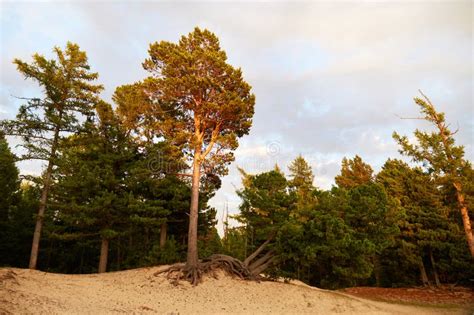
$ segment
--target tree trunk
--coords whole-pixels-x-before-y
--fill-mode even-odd
[[[252,260],[256,258],[265,248],[273,239],[275,235],[273,232],[266,241],[249,256],[243,262],[245,266],[248,266]]]
[[[441,285],[438,274],[434,258],[431,248],[430,251],[430,259],[432,267],[434,277],[436,286],[440,286]]]
[[[426,270],[422,259],[421,258],[419,264],[420,272],[420,276],[423,286],[431,285],[427,276]]]
[[[381,285],[381,273],[380,258],[377,256],[375,256],[374,259],[374,274],[376,282],[376,287],[380,287]]]
[[[49,160],[44,179],[44,184],[41,195],[39,208],[33,237],[31,253],[30,256],[29,269],[36,269],[37,265],[37,261],[39,249],[39,245],[41,237],[41,233],[44,219],[44,215],[46,207],[47,201],[48,196],[50,188],[51,178],[54,162],[53,161],[56,156],[56,148],[58,143],[60,127],[60,124],[58,123],[55,127]],[[59,123],[61,121],[63,113],[60,110],[59,115]]]
[[[99,262],[98,273],[102,273],[106,272],[107,266],[108,254],[109,244],[109,240],[104,238],[102,240],[101,247],[100,258]]]
[[[30,258],[29,265],[29,269],[36,269],[37,265],[37,261],[39,249],[39,245],[41,237],[41,233],[43,225],[44,217],[48,195],[50,187],[50,183],[53,165],[51,158],[50,160],[45,174],[44,181],[44,185],[42,191],[40,200],[40,204],[38,212],[36,219],[36,223],[33,238]]]
[[[186,264],[188,268],[197,268],[198,264],[197,232],[198,226],[198,206],[199,196],[200,174],[200,158],[201,156],[200,147],[197,147],[195,150],[193,166],[191,197],[191,201],[189,217],[188,239],[187,260],[187,264]]]
[[[470,220],[467,207],[465,203],[465,199],[463,194],[462,192],[462,188],[460,183],[453,183],[454,186],[456,190],[456,194],[457,200],[459,205],[466,237],[466,238],[471,255],[472,258],[474,258],[474,239]]]
[[[165,245],[167,237],[167,223],[165,222],[166,223],[162,223],[160,229],[160,249],[163,249]]]

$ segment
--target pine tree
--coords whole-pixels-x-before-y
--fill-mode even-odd
[[[19,172],[15,164],[15,158],[10,149],[4,135],[0,131],[0,174],[2,174],[0,181],[0,223],[5,223],[8,221],[10,208],[17,203],[18,192],[20,187]]]
[[[62,234],[62,238],[74,238],[79,239],[89,236],[100,236],[101,246],[98,272],[106,272],[110,241],[123,232],[130,223],[129,220],[149,221],[148,217],[156,218],[162,209],[159,205],[136,199],[128,187],[129,172],[136,156],[136,152],[121,129],[110,105],[101,102],[96,106],[99,120],[96,124],[89,123],[87,133],[65,139],[59,152],[62,157],[55,172],[55,178],[57,184],[53,191],[54,197],[53,206],[57,212],[57,220],[64,222],[67,229]]]
[[[313,193],[314,193],[315,188],[313,185],[314,176],[311,168],[304,158],[300,155],[289,165],[290,177],[289,185],[292,192],[296,195],[295,214],[300,220],[306,220],[306,216],[305,213],[314,206],[316,200]]]
[[[421,119],[425,120],[430,123],[436,128],[436,132],[424,132],[417,129],[414,133],[419,144],[413,144],[409,142],[407,137],[394,132],[393,136],[400,146],[400,153],[410,156],[414,161],[425,163],[428,170],[436,179],[440,183],[446,183],[454,187],[459,210],[462,218],[466,238],[471,255],[474,259],[474,240],[469,213],[466,201],[466,196],[462,185],[463,179],[462,171],[470,164],[464,158],[464,148],[461,146],[456,146],[454,136],[456,132],[450,132],[449,126],[446,122],[444,113],[438,113],[428,97],[427,97],[420,91],[422,98],[415,98],[414,101],[420,107]]]
[[[393,247],[389,250],[390,257],[384,262],[389,268],[387,276],[394,281],[416,284],[417,281],[412,281],[409,277],[413,274],[413,270],[419,269],[419,278],[423,285],[430,284],[427,265],[431,267],[436,284],[440,283],[439,272],[449,268],[451,273],[454,269],[446,265],[438,267],[438,262],[443,260],[456,261],[464,259],[451,249],[457,246],[458,230],[448,216],[449,212],[443,203],[443,196],[437,187],[436,182],[419,168],[411,168],[405,163],[399,160],[389,160],[384,165],[376,180],[385,187],[388,194],[398,202],[400,215],[398,222],[400,232]],[[396,266],[392,265],[395,258]]]
[[[20,196],[19,192],[20,186],[19,171],[15,164],[15,157],[12,153],[8,145],[7,141],[2,133],[0,133],[0,203],[0,265],[9,264],[8,257],[10,256],[9,249],[13,247],[11,243],[14,243],[9,232],[11,229],[11,224],[12,214],[18,206]]]
[[[151,44],[149,50],[150,57],[142,65],[152,76],[143,81],[130,86],[124,86],[117,89],[114,98],[125,121],[137,127],[137,132],[148,138],[163,137],[170,143],[179,147],[190,161],[192,165],[192,182],[186,270],[188,279],[195,284],[199,281],[197,240],[198,222],[199,190],[202,168],[206,168],[206,173],[225,174],[227,164],[233,160],[232,151],[238,147],[237,139],[248,133],[251,126],[255,100],[254,95],[250,93],[251,87],[243,80],[241,70],[233,67],[226,62],[227,56],[220,47],[218,38],[209,31],[196,28],[193,32],[181,38],[178,44],[163,41]]]
[[[68,42],[64,51],[57,47],[53,48],[57,59],[49,60],[38,54],[33,55],[33,63],[27,63],[18,59],[13,60],[18,70],[26,78],[30,78],[37,82],[43,89],[45,94],[43,98],[33,98],[27,99],[27,104],[20,107],[16,120],[10,121],[2,121],[1,126],[7,135],[20,136],[23,140],[23,146],[26,150],[26,154],[20,159],[37,159],[46,161],[47,165],[43,178],[43,186],[32,245],[29,269],[36,269],[39,245],[43,223],[51,182],[51,176],[54,167],[57,163],[57,157],[58,146],[65,134],[76,133],[82,129],[79,116],[91,116],[93,105],[98,101],[98,93],[102,90],[102,86],[90,83],[98,78],[98,73],[91,73],[86,54],[80,50],[78,45]]]
[[[352,160],[344,157],[342,161],[341,174],[335,177],[335,181],[338,186],[342,188],[348,189],[371,182],[373,179],[373,171],[370,165],[364,163],[362,159],[357,155]]]

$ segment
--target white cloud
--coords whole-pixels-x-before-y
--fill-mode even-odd
[[[472,7],[472,1],[440,2],[370,2],[288,2],[203,3],[142,2],[134,3],[87,2],[65,3],[52,2],[30,3],[2,2],[0,48],[1,56],[0,118],[13,117],[19,103],[9,96],[37,93],[33,84],[20,77],[11,62],[15,56],[26,60],[36,50],[49,56],[54,45],[63,46],[67,40],[78,42],[88,53],[93,70],[100,72],[100,81],[107,87],[104,96],[108,100],[116,86],[142,79],[146,74],[141,68],[141,63],[146,56],[149,43],[161,40],[176,41],[196,26],[207,27],[218,35],[232,65],[242,67],[245,79],[252,85],[257,101],[253,127],[249,135],[242,139],[229,175],[223,179],[223,186],[211,202],[221,212],[227,200],[231,213],[237,211],[239,201],[233,190],[241,184],[236,165],[258,172],[270,169],[278,162],[285,171],[289,162],[300,153],[309,159],[315,170],[315,183],[321,188],[329,188],[338,172],[341,158],[358,154],[378,170],[387,157],[399,157],[391,135],[394,130],[409,136],[415,128],[427,128],[419,121],[400,120],[396,115],[417,117],[417,109],[412,100],[420,87],[426,92],[454,126],[459,123],[458,143],[465,145],[468,158],[474,160],[473,145],[474,141]],[[268,155],[268,145],[279,143],[278,154]]]

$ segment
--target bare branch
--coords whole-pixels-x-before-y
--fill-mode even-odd
[[[423,93],[421,89],[418,90],[419,92],[432,108],[434,108],[434,107],[430,99]]]
[[[400,119],[405,120],[424,120],[424,118],[422,117],[403,117],[397,114],[393,114]]]

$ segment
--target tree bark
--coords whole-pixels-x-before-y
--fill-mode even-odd
[[[424,264],[422,259],[420,258],[419,266],[420,270],[420,276],[423,286],[431,285],[428,278]]]
[[[107,266],[108,254],[109,244],[109,240],[104,238],[102,240],[101,247],[100,258],[99,262],[98,273],[102,273],[106,272]]]
[[[44,180],[44,185],[42,191],[40,200],[40,204],[38,212],[36,219],[36,223],[33,238],[31,252],[29,264],[29,269],[36,269],[37,265],[37,261],[39,249],[39,246],[43,224],[47,200],[50,188],[51,175],[52,175],[53,162],[50,158],[48,165],[45,175]]]
[[[440,286],[441,285],[438,274],[434,258],[431,248],[430,250],[430,259],[431,263],[436,286]]]
[[[160,249],[163,249],[165,245],[167,237],[167,223],[165,222],[161,224],[160,231]]]
[[[374,274],[376,282],[376,287],[381,287],[381,273],[380,258],[377,256],[375,256],[374,259]]]
[[[44,185],[42,191],[40,200],[40,204],[37,217],[36,218],[36,223],[33,238],[29,264],[29,269],[36,269],[37,265],[37,261],[39,249],[39,245],[41,237],[41,233],[44,219],[44,215],[46,207],[47,201],[48,196],[50,188],[51,178],[54,162],[53,160],[56,156],[56,150],[59,138],[60,124],[59,122],[55,127],[51,149],[50,156],[44,179]],[[62,110],[59,113],[59,121],[60,123],[63,115]]]
[[[460,208],[463,224],[468,245],[472,257],[474,260],[474,239],[471,225],[467,207],[465,203],[464,195],[462,192],[462,187],[461,182],[453,181],[453,186],[455,187],[457,200]],[[444,152],[449,162],[452,163],[454,159],[451,153],[450,146],[446,132],[448,128],[442,118],[437,114],[431,101],[420,89],[420,92],[427,101],[431,107],[434,113],[432,116],[438,129],[440,133],[444,148]],[[451,175],[455,177],[457,175],[451,171]]]
[[[193,165],[192,184],[191,193],[191,201],[189,217],[188,239],[187,260],[187,264],[188,269],[198,268],[198,256],[197,239],[198,217],[199,186],[200,184],[201,149],[198,145],[195,150]]]
[[[457,182],[458,183],[453,183],[454,186],[456,190],[456,194],[457,200],[459,205],[466,237],[466,238],[471,255],[472,258],[474,258],[474,239],[470,220],[467,207],[465,201],[464,195],[462,192],[462,188],[461,184]]]
[[[248,257],[243,261],[244,265],[248,266],[252,260],[256,258],[265,248],[271,241],[274,237],[274,234],[272,234],[263,244]]]

